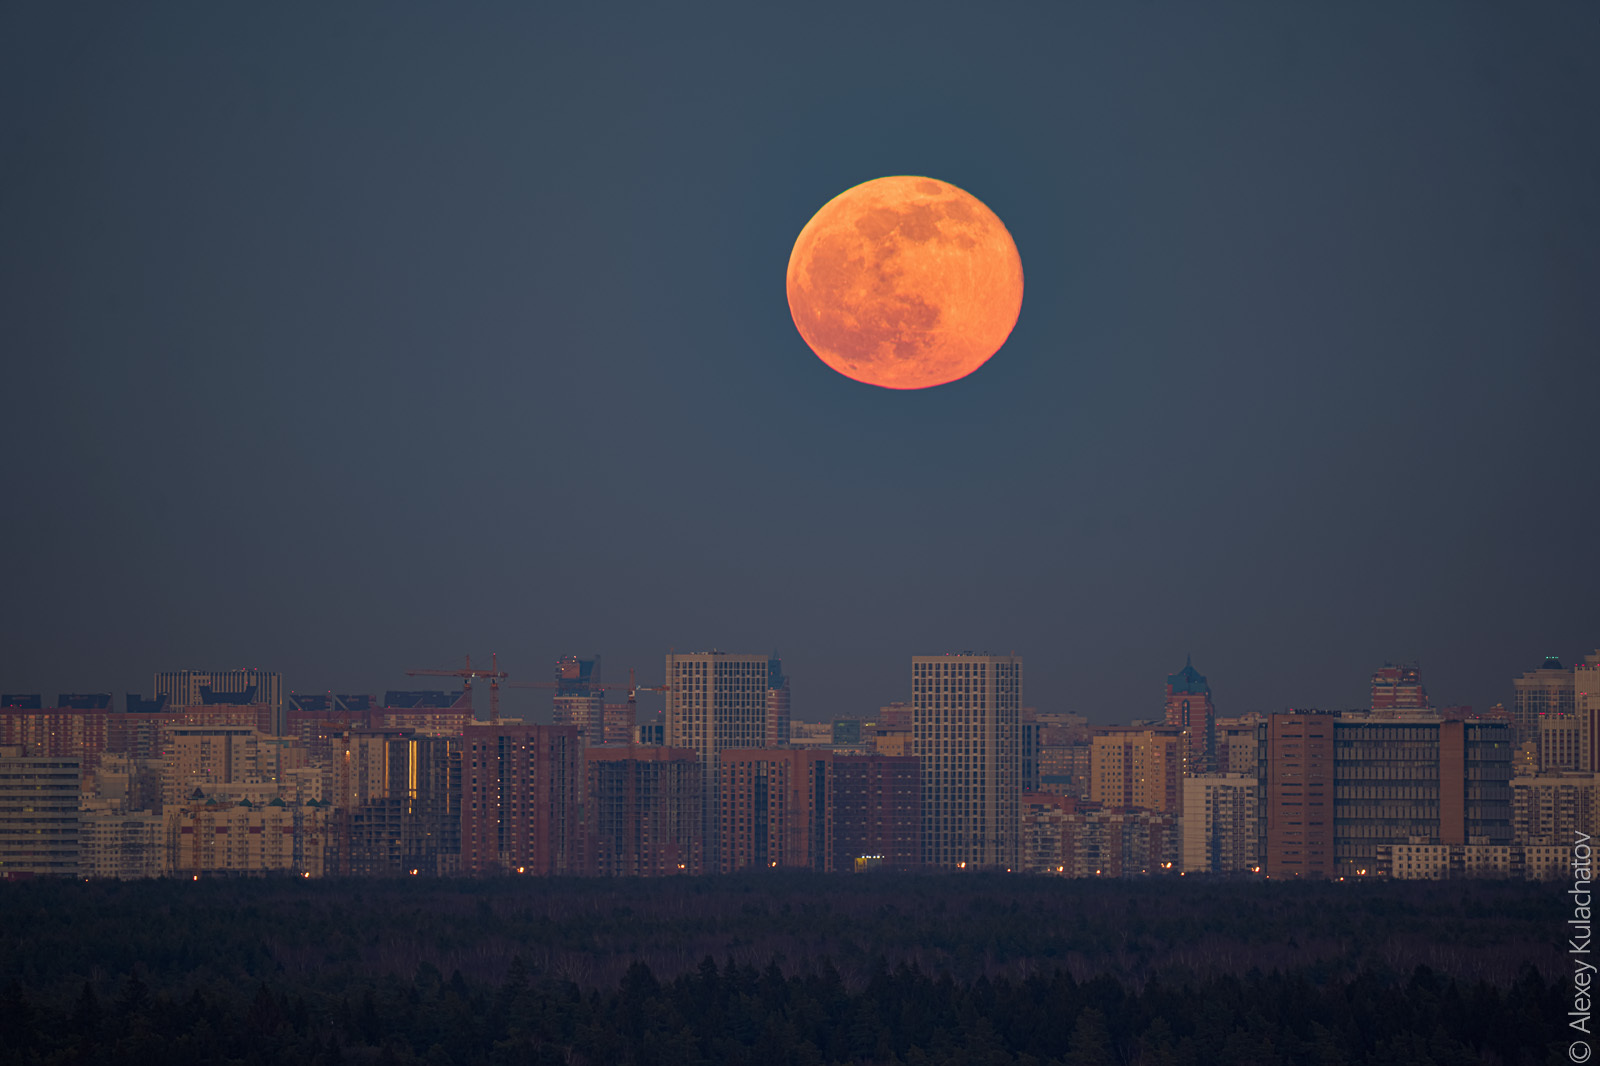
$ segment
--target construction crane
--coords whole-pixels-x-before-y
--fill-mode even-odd
[[[499,724],[499,692],[500,682],[509,676],[506,672],[497,670],[497,653],[491,653],[491,666],[489,670],[476,669],[472,666],[470,655],[465,656],[466,664],[465,669],[413,669],[405,671],[407,676],[455,677],[462,679],[468,706],[472,707],[472,684],[475,679],[483,678],[489,680],[491,705],[490,710],[492,724]]]
[[[671,690],[671,685],[645,686],[636,684],[634,668],[629,667],[629,680],[627,686],[628,722],[637,723],[637,708],[636,699],[638,691],[664,693]],[[508,682],[507,688],[539,689],[558,689],[564,684],[574,684],[574,682],[548,681],[544,682]],[[614,691],[622,686],[597,683],[581,683],[592,692]]]

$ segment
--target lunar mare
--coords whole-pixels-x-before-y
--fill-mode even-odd
[[[1007,228],[981,201],[956,186],[925,177],[899,176],[876,179],[851,188],[825,204],[798,234],[787,269],[787,294],[793,321],[806,343],[829,367],[855,380],[891,389],[923,389],[963,378],[987,361],[1006,341],[1020,314],[1023,284],[1020,258]]]

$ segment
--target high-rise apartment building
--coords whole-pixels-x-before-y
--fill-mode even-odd
[[[166,874],[177,876],[197,876],[211,873],[242,874],[294,873],[320,877],[323,873],[329,811],[321,807],[291,807],[280,800],[265,804],[221,802],[214,800],[167,808],[163,816],[166,845]]]
[[[778,747],[789,743],[791,723],[791,692],[789,678],[783,672],[781,659],[775,650],[768,663],[768,684],[766,698],[766,723],[764,745],[768,747]]]
[[[1165,720],[1167,725],[1181,729],[1186,739],[1186,770],[1191,773],[1209,772],[1215,764],[1215,710],[1207,679],[1194,669],[1189,657],[1183,670],[1168,676],[1166,688]]]
[[[269,719],[261,724],[263,733],[281,734],[283,701],[282,676],[279,672],[254,669],[229,671],[206,671],[186,670],[159,672],[154,675],[154,694],[157,699],[166,697],[170,708],[198,707],[219,704],[246,705],[258,704],[269,708]]]
[[[1589,773],[1571,773],[1516,777],[1511,780],[1512,796],[1513,838],[1518,844],[1556,846],[1570,852],[1579,832],[1600,838],[1600,775]]]
[[[1596,650],[1574,668],[1574,714],[1579,724],[1579,770],[1591,772],[1600,771],[1600,650]]]
[[[361,876],[440,876],[458,872],[460,850],[463,741],[458,737],[422,736],[399,730],[353,730],[344,738],[343,749],[335,764],[333,841],[328,864],[338,874]]]
[[[1180,859],[1179,817],[1172,814],[1134,808],[1110,809],[1098,804],[1049,793],[1028,793],[1023,798],[1023,843],[1020,864],[1026,871],[1075,878],[1115,878],[1144,876],[1174,871]]]
[[[939,656],[915,656],[912,661],[913,750],[921,762],[923,816],[922,861],[928,865],[1016,867],[1020,853],[1022,658],[1014,655],[991,655],[966,652]]]
[[[1583,731],[1579,715],[1540,718],[1537,752],[1540,773],[1575,772],[1581,769]]]
[[[834,755],[834,868],[841,872],[849,871],[857,858],[873,857],[885,868],[908,868],[921,864],[922,783],[918,760],[914,756],[861,755]]]
[[[1022,711],[1019,727],[1020,777],[1023,792],[1034,792],[1039,790],[1040,780],[1040,763],[1039,758],[1046,726],[1038,721],[1036,709],[1025,707]]]
[[[78,832],[80,773],[79,760],[65,757],[24,757],[19,746],[0,748],[0,879],[42,876],[79,876],[80,868]]]
[[[909,702],[896,701],[880,707],[876,718],[877,728],[894,732],[910,732],[913,727],[913,707]]]
[[[460,870],[470,874],[576,874],[581,870],[580,809],[583,786],[582,744],[575,726],[536,725],[508,719],[499,723],[476,723],[467,727],[463,742]]]
[[[1149,728],[1133,727],[1113,727],[1096,730],[1091,742],[1090,799],[1112,809],[1133,807],[1173,814],[1181,814],[1186,741],[1192,737],[1191,731],[1175,726]]]
[[[185,801],[197,790],[209,796],[215,786],[233,784],[271,784],[277,782],[284,762],[281,739],[263,734],[248,725],[216,726],[179,724],[169,727],[162,776],[163,805],[174,805]]]
[[[1291,711],[1269,714],[1261,725],[1262,741],[1258,750],[1264,765],[1264,865],[1267,876],[1324,879],[1335,875],[1334,812],[1334,715],[1315,712]]]
[[[1386,663],[1374,673],[1371,680],[1371,710],[1379,714],[1393,711],[1410,710],[1425,710],[1429,708],[1428,696],[1420,678],[1419,666],[1415,663],[1396,664]]]
[[[1557,656],[1547,656],[1539,669],[1528,672],[1513,680],[1514,696],[1512,719],[1515,732],[1513,742],[1518,745],[1539,739],[1539,723],[1541,718],[1572,716],[1575,712],[1575,688],[1574,671],[1563,667]]]
[[[703,828],[706,866],[712,870],[719,867],[720,753],[729,748],[753,749],[767,747],[768,696],[771,689],[772,661],[769,656],[735,654],[713,650],[709,652],[668,654],[665,659],[666,682],[665,737],[667,746],[693,749],[701,761],[705,808]]]
[[[1258,760],[1258,726],[1261,716],[1259,712],[1250,712],[1235,718],[1218,719],[1216,723],[1216,750],[1214,770],[1219,773],[1241,773],[1247,776],[1256,776]]]
[[[603,744],[631,744],[635,726],[636,706],[632,700],[625,702],[608,702],[603,705]]]
[[[703,870],[703,811],[701,767],[697,754],[692,749],[657,747],[590,747],[586,749],[585,872],[599,876],[650,877],[700,874]]]
[[[60,695],[54,707],[44,708],[40,696],[23,698],[13,695],[6,699],[11,705],[0,709],[0,745],[19,745],[29,757],[61,757],[78,759],[85,770],[92,770],[106,746],[107,717],[110,712],[111,694],[97,694],[91,697]]]
[[[385,730],[403,730],[426,736],[461,736],[474,719],[470,693],[464,689],[453,692],[438,690],[386,691],[382,707],[374,709],[370,717],[370,727]]]
[[[1256,777],[1233,773],[1189,777],[1184,779],[1182,869],[1187,873],[1197,872],[1221,874],[1245,873],[1259,870],[1260,864],[1258,827],[1260,811],[1260,787]]]
[[[599,657],[582,659],[575,655],[566,655],[557,660],[555,667],[555,689],[553,697],[552,720],[554,724],[576,726],[585,743],[595,745],[604,743],[605,715],[604,690],[601,683]]]
[[[128,756],[137,760],[159,760],[164,757],[167,730],[171,725],[184,723],[187,719],[187,712],[172,709],[166,697],[147,701],[131,693],[126,696],[126,712],[108,712],[106,724],[105,753]]]
[[[285,717],[285,734],[307,749],[311,760],[318,765],[332,765],[342,737],[351,730],[372,728],[374,699],[368,694],[292,693],[289,697]]]
[[[128,880],[161,877],[166,870],[164,816],[149,810],[126,811],[94,810],[79,812],[80,871],[83,877]]]
[[[719,791],[722,848],[719,869],[724,873],[753,868],[799,867],[827,873],[834,869],[835,756],[830,750],[768,749],[727,749],[719,760],[722,779]]]

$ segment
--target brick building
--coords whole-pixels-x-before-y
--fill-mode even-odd
[[[865,755],[834,755],[834,869],[848,872],[857,858],[871,856],[879,858],[883,867],[906,868],[921,865],[922,791],[919,761],[913,756]]]
[[[720,828],[723,846],[718,868],[724,873],[762,867],[802,867],[825,873],[834,869],[834,834],[835,756],[830,750],[770,749],[726,749],[721,753]]]
[[[687,748],[620,746],[587,747],[585,754],[585,873],[598,876],[643,876],[698,875],[703,872],[702,801],[701,767],[697,753]]]
[[[1181,813],[1186,731],[1176,726],[1160,727],[1115,727],[1096,730],[1091,742],[1090,800],[1111,808],[1133,807],[1173,814]]]
[[[584,768],[581,740],[576,726],[536,725],[508,719],[499,723],[477,723],[467,726],[463,740],[460,870],[470,874],[522,873],[542,875],[579,873],[581,866],[580,815]]]
[[[1204,773],[1212,769],[1215,761],[1215,710],[1208,681],[1193,668],[1191,659],[1187,659],[1184,669],[1168,677],[1166,686],[1165,719],[1167,725],[1179,729],[1185,738],[1185,771],[1192,773]]]
[[[1334,715],[1317,712],[1292,711],[1268,715],[1260,727],[1265,737],[1260,753],[1265,765],[1264,819],[1265,837],[1264,845],[1265,871],[1269,877],[1330,878],[1335,874],[1334,817]]]

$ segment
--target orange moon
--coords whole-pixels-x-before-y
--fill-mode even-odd
[[[1004,344],[1019,317],[1024,278],[1016,246],[1001,220],[978,199],[958,187],[926,177],[894,175],[852,187],[825,204],[803,228],[794,245],[787,269],[787,296],[793,320],[806,344],[831,368],[854,380],[891,389],[922,389],[958,380],[979,368]]]

